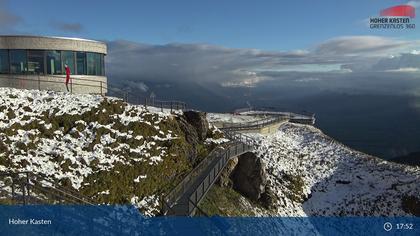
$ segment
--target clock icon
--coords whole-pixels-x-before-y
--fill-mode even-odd
[[[392,230],[392,224],[390,222],[386,222],[383,227],[385,231],[389,231]]]

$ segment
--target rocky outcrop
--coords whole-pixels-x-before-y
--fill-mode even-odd
[[[205,112],[191,111],[187,111],[185,112],[184,113],[184,117],[186,121],[194,127],[198,138],[200,141],[204,141],[206,139],[209,128],[209,124],[206,117],[206,113]]]
[[[235,168],[232,172],[231,177],[233,184],[233,189],[252,200],[256,201],[260,200],[261,196],[266,190],[267,179],[265,169],[261,159],[257,157],[254,153],[245,153],[238,158],[238,163]]]
[[[178,124],[183,132],[185,133],[185,138],[188,143],[194,146],[196,146],[199,142],[199,138],[195,127],[188,122],[184,117],[179,117],[177,118]]]
[[[220,176],[217,181],[216,184],[222,187],[227,187],[232,188],[233,186],[233,182],[230,176],[233,170],[234,170],[238,163],[238,157],[235,157],[228,161],[227,165],[221,173]]]
[[[186,111],[183,116],[177,117],[178,124],[181,129],[185,135],[186,142],[191,145],[188,156],[193,166],[195,166],[201,159],[195,158],[198,154],[198,146],[206,139],[209,132],[209,126],[208,122],[206,118],[206,113],[202,112],[194,111]]]

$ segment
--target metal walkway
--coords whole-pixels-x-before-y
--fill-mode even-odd
[[[168,215],[186,216],[197,215],[207,215],[197,207],[198,206],[217,179],[230,159],[253,150],[253,140],[245,135],[231,131],[225,131],[225,135],[234,141],[232,141],[222,147],[218,147],[213,151],[195,168],[188,174],[186,178],[163,199],[163,214]]]
[[[290,112],[279,112],[273,111],[253,110],[248,110],[246,111],[236,112],[236,114],[247,115],[267,115],[273,117],[277,117],[283,119],[288,120],[293,123],[297,123],[314,125],[316,120],[315,117],[315,113],[301,112],[301,114]]]
[[[273,116],[271,117],[263,118],[263,119],[255,121],[243,123],[222,123],[220,128],[218,129],[224,130],[222,131],[229,130],[240,131],[245,130],[249,130],[260,129],[268,126],[274,124],[281,122],[286,120],[286,119],[280,116]]]
[[[286,120],[297,119],[302,119],[304,123],[310,123],[314,122],[314,116],[307,116],[290,113],[277,113],[275,114],[269,114],[269,117],[257,121],[242,123],[222,123],[222,127],[219,127],[231,141],[225,145],[216,148],[173,189],[163,200],[163,215],[189,216],[196,215],[206,215],[198,206],[204,198],[223,170],[230,159],[251,151],[253,150],[255,140],[237,131],[260,129]]]

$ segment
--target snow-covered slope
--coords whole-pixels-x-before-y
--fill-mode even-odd
[[[274,134],[269,136],[253,135],[261,142],[256,152],[263,160],[265,164],[270,186],[277,198],[275,206],[278,215],[282,216],[343,215],[395,216],[410,215],[410,205],[415,198],[420,199],[420,168],[392,163],[351,149],[325,135],[319,130],[311,126],[298,124],[286,123]]]
[[[341,215],[352,216],[387,216],[420,215],[420,168],[389,162],[354,150],[336,141],[313,126],[287,122],[280,126],[278,132],[268,135],[263,135],[256,133],[246,133],[257,141],[258,145],[254,152],[256,156],[262,159],[264,165],[263,169],[268,180],[266,186],[273,201],[269,210],[256,206],[254,210],[255,215],[302,216],[337,216]],[[226,114],[209,114],[208,119],[212,122],[241,122],[252,119],[248,114],[242,118],[238,115]],[[229,211],[224,210],[228,205],[218,207],[221,215]],[[245,207],[253,202],[249,200],[247,204],[241,204]],[[217,202],[216,198],[209,201]]]
[[[186,128],[191,134],[194,130],[180,113],[172,114],[154,109],[125,103],[120,99],[91,95],[75,95],[57,92],[0,88],[0,171],[10,171],[15,172],[28,171],[35,174],[44,174],[58,186],[67,186],[89,197],[96,203],[132,203],[148,215],[153,215],[159,212],[159,198],[173,188],[192,167],[190,153],[194,147],[186,139]],[[200,150],[205,151],[207,147],[219,142],[218,138],[210,136],[200,144]],[[0,186],[4,186],[3,179],[0,179]]]
[[[206,155],[210,147],[226,141],[213,127],[211,132],[204,132],[201,142],[197,141],[198,134],[181,113],[172,114],[155,109],[127,104],[117,98],[106,98],[94,95],[80,95],[43,91],[0,88],[0,171],[29,171],[36,174],[45,174],[58,186],[69,187],[89,197],[96,203],[131,203],[148,215],[159,214],[159,198],[169,192],[199,160],[191,160],[191,156]],[[391,163],[353,150],[335,141],[312,126],[284,123],[277,133],[267,136],[252,134],[260,144],[255,152],[263,161],[268,180],[268,187],[274,195],[274,208],[269,211],[255,209],[257,216],[265,213],[284,216],[325,215],[400,215],[413,214],[412,210],[420,200],[420,168]],[[251,116],[233,116],[226,114],[208,114],[208,120],[215,122],[243,122],[259,119]],[[0,177],[0,187],[6,183]],[[247,209],[255,206],[248,204]],[[0,204],[2,199],[0,191]]]

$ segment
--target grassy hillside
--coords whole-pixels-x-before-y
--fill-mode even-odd
[[[197,163],[197,150],[201,153],[206,153],[214,146],[212,138],[217,136],[214,130],[208,131],[208,139],[194,142],[187,142],[187,128],[194,131],[194,127],[187,122],[181,112],[174,114],[152,111],[140,106],[127,104],[118,99],[91,95],[75,95],[43,91],[0,88],[0,171],[28,171],[47,175],[56,185],[73,189],[91,198],[94,203],[116,204],[131,203],[135,205],[147,215],[155,215],[159,213],[160,205],[159,199],[180,181],[185,174],[194,167],[192,163]]]

